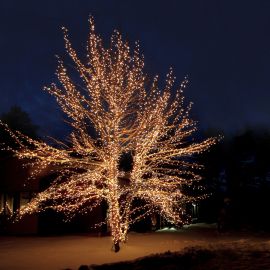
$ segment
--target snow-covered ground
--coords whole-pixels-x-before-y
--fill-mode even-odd
[[[220,247],[224,246],[232,248],[247,247],[254,249],[260,249],[270,250],[270,237],[264,234],[233,233],[219,234],[213,226],[201,224],[187,226],[180,230],[175,230],[171,229],[150,233],[139,234],[130,232],[128,242],[121,247],[120,253],[114,253],[111,249],[111,242],[110,237],[97,237],[89,235],[66,236],[44,237],[0,237],[0,269],[3,270],[35,270],[33,269],[44,270],[77,269],[81,265],[99,264],[130,260],[152,254],[169,251],[180,251],[187,247],[196,246],[204,246]]]

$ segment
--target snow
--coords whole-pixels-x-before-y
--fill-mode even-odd
[[[53,237],[10,237],[4,236],[0,237],[0,270],[20,270],[24,269],[30,270],[37,269],[41,270],[72,269],[78,269],[79,266],[85,264],[87,265],[108,263],[131,260],[152,254],[165,252],[169,250],[172,252],[176,251],[180,251],[187,247],[199,246],[204,247],[208,246],[217,247],[228,247],[238,249],[239,246],[254,249],[270,250],[270,236],[263,234],[251,235],[247,233],[235,233],[219,234],[213,225],[198,224],[196,225],[186,226],[180,230],[176,230],[172,228],[150,233],[129,233],[129,238],[127,243],[122,245],[119,253],[114,253],[111,249],[112,246],[110,237],[101,237],[90,235],[57,236]]]

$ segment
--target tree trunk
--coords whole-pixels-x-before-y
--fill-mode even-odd
[[[112,197],[109,207],[109,224],[111,228],[111,234],[113,242],[113,249],[116,253],[117,252],[120,250],[120,244],[122,236],[121,228],[120,213],[119,204],[116,196],[114,197]]]
[[[120,246],[119,241],[118,241],[114,243],[113,248],[114,252],[116,253],[120,251]]]

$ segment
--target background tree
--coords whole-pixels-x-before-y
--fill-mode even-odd
[[[1,114],[0,119],[3,123],[7,124],[10,129],[12,130],[16,130],[32,138],[37,139],[37,133],[38,127],[32,123],[32,122],[27,112],[23,111],[21,107],[17,106],[12,106],[8,112]],[[0,143],[5,143],[5,144],[10,146],[15,147],[14,142],[10,137],[8,133],[3,129],[1,129],[0,132]]]
[[[143,58],[140,54],[138,44],[136,44],[133,52],[117,31],[112,35],[110,48],[104,48],[101,38],[95,33],[93,22],[90,18],[90,32],[87,47],[87,58],[85,64],[79,59],[68,38],[67,30],[63,29],[66,50],[73,61],[83,84],[72,78],[63,62],[60,58],[57,73],[61,86],[54,84],[45,89],[53,95],[69,118],[69,122],[73,129],[69,139],[69,146],[58,141],[58,148],[17,133],[10,132],[20,147],[13,152],[20,158],[29,158],[36,172],[49,165],[58,169],[60,174],[50,187],[36,196],[27,206],[20,210],[19,216],[51,208],[63,212],[70,218],[79,211],[84,212],[90,211],[104,200],[108,206],[108,220],[115,249],[119,251],[119,243],[125,241],[128,229],[131,224],[156,211],[166,218],[170,223],[181,224],[186,203],[206,196],[192,196],[183,194],[183,188],[201,179],[197,172],[201,167],[190,159],[192,155],[208,149],[217,139],[212,138],[196,143],[190,137],[196,129],[196,125],[189,117],[190,105],[185,108],[183,104],[184,100],[182,92],[188,80],[182,83],[180,89],[173,94],[172,90],[174,79],[171,69],[168,73],[165,88],[159,89],[157,75],[150,85],[147,84]],[[131,165],[124,170],[121,164],[124,155],[129,156]],[[134,206],[134,202],[139,199],[145,203]]]
[[[256,127],[252,127],[245,130],[239,131],[235,134],[228,134],[222,142],[216,145],[208,152],[200,156],[200,160],[205,167],[202,175],[205,180],[205,185],[211,194],[208,198],[201,203],[200,212],[202,218],[213,222],[217,221],[219,214],[224,207],[225,201],[229,201],[231,213],[230,228],[241,229],[241,228],[252,229],[269,230],[270,219],[265,210],[265,206],[269,205],[270,181],[270,165],[268,155],[270,148],[270,130]]]
[[[25,171],[21,169],[22,162],[18,162],[12,155],[11,151],[0,151],[0,199],[2,203],[2,209],[0,209],[0,232],[5,232],[8,226],[8,218],[14,209],[18,208],[19,199],[19,195],[16,191],[12,194],[13,200],[13,207],[8,206],[8,198],[10,195],[12,187],[16,186],[19,188],[23,189],[23,182],[21,185],[17,185],[16,181],[18,178],[22,178],[26,175]],[[37,138],[37,126],[33,124],[28,114],[24,111],[18,106],[12,106],[9,111],[0,115],[0,119],[5,123],[8,124],[9,128],[13,130],[17,130],[23,133],[32,138]],[[16,148],[16,144],[9,134],[5,129],[0,129],[0,147],[6,146],[6,148]],[[11,178],[13,172],[15,176],[16,173],[16,179]],[[10,172],[10,168],[12,168],[12,172]]]

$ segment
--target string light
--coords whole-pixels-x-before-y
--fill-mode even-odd
[[[167,75],[165,88],[161,89],[158,84],[158,76],[154,77],[152,84],[147,88],[148,78],[144,71],[144,61],[137,42],[133,51],[116,30],[112,36],[110,48],[105,48],[99,35],[96,34],[93,19],[90,18],[90,30],[87,48],[87,60],[85,64],[78,57],[69,40],[68,31],[63,27],[65,47],[84,85],[79,87],[76,80],[72,80],[62,60],[58,58],[57,76],[62,86],[54,84],[44,89],[55,97],[61,108],[66,114],[73,129],[67,144],[55,140],[56,147],[40,141],[32,139],[18,132],[12,132],[6,125],[2,124],[18,144],[18,148],[12,150],[19,159],[28,159],[31,169],[31,178],[34,179],[43,169],[50,168],[59,174],[52,184],[19,210],[18,217],[36,212],[44,211],[49,208],[65,213],[68,219],[72,218],[75,214],[89,212],[103,201],[107,201],[108,209],[107,221],[110,227],[112,239],[116,247],[126,239],[130,225],[150,214],[158,212],[170,222],[175,224],[184,223],[185,204],[205,197],[205,195],[194,197],[183,194],[183,187],[201,179],[197,172],[201,167],[189,158],[195,154],[203,152],[216,142],[217,138],[210,138],[200,142],[194,142],[189,139],[196,130],[196,123],[189,118],[190,105],[185,108],[184,103],[183,91],[189,81],[186,77],[174,95],[172,89],[175,79],[171,68]],[[119,164],[124,153],[132,156],[132,165],[129,172],[124,172]],[[144,202],[135,207],[134,202],[139,199]]]

